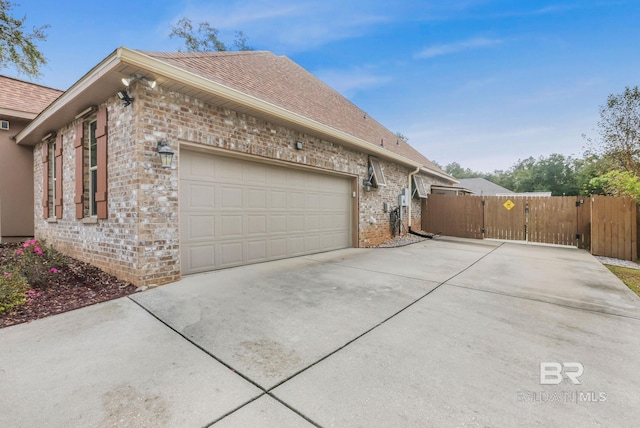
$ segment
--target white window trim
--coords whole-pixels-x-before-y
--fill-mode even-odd
[[[97,207],[94,213],[94,206],[96,206],[95,200],[95,196],[96,190],[93,182],[92,175],[97,173],[98,166],[97,165],[97,152],[96,155],[96,165],[94,166],[91,165],[92,153],[92,126],[95,122],[96,128],[93,133],[93,139],[96,140],[95,149],[97,151],[97,139],[95,133],[97,130],[97,119],[93,118],[87,122],[89,135],[88,138],[88,157],[89,161],[88,168],[88,183],[89,195],[88,212],[90,218],[97,217]]]
[[[47,142],[48,160],[47,171],[45,172],[49,175],[48,185],[51,189],[50,197],[48,200],[49,219],[56,219],[56,197],[57,187],[56,182],[57,178],[56,151],[56,139],[54,138]],[[49,192],[50,188],[45,190]]]
[[[372,174],[371,172],[372,179],[373,177],[375,187],[385,187],[387,184],[384,175],[381,163],[379,159],[370,156],[369,160],[369,164],[371,168]]]
[[[424,179],[420,176],[414,175],[413,178],[416,191],[417,194],[419,198],[424,199],[428,197],[428,192],[424,183]]]

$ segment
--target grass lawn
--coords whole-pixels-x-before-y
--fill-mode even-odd
[[[640,297],[640,270],[628,268],[609,265],[606,265],[607,268],[619,278],[633,291]]]

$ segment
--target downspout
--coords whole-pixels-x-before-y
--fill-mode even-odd
[[[409,174],[408,177],[409,200],[408,203],[408,229],[409,233],[411,233],[412,211],[412,202],[413,196],[411,191],[412,185],[412,177],[419,172],[422,167],[418,166],[415,171]]]

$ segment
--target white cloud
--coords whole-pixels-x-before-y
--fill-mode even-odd
[[[392,19],[388,6],[362,0],[347,2],[312,0],[244,0],[226,1],[193,2],[173,18],[173,24],[182,17],[187,17],[195,23],[206,22],[221,30],[222,39],[227,41],[229,33],[233,38],[233,31],[240,30],[246,34],[250,45],[268,46],[271,51],[302,51],[336,41],[365,35],[374,26]]]
[[[345,70],[331,69],[313,71],[314,75],[331,87],[347,98],[353,97],[359,91],[381,86],[391,81],[393,79],[389,76],[378,75],[366,68],[354,68]]]
[[[500,39],[493,39],[477,37],[453,43],[434,45],[427,47],[420,52],[414,57],[424,59],[471,50],[493,47],[504,42]]]

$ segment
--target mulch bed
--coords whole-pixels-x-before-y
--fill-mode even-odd
[[[28,302],[13,311],[0,314],[0,328],[26,322],[101,302],[125,296],[136,292],[136,287],[84,262],[64,256],[65,266],[59,268],[58,272],[52,281],[40,287],[32,287],[35,292],[40,293],[40,297],[34,297]],[[22,244],[4,243],[0,245],[0,266],[4,266],[15,254],[16,250],[20,248]]]

